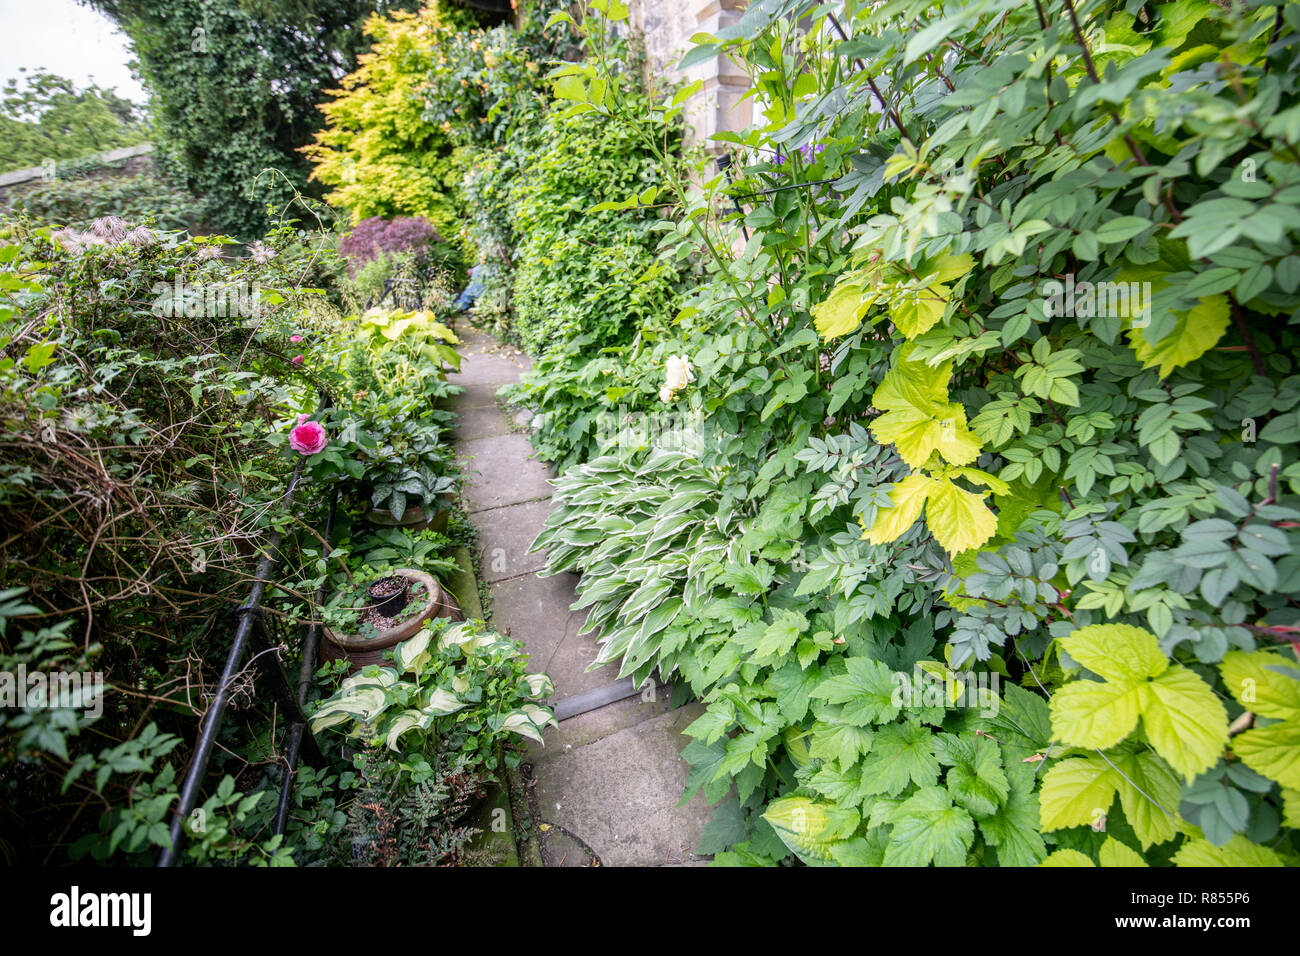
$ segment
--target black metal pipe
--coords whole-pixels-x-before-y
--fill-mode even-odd
[[[723,172],[727,179],[729,187],[733,186],[735,182],[731,168],[734,158],[729,154],[723,154],[715,160],[716,167]],[[749,235],[744,222],[744,213],[739,201],[736,197],[732,197],[733,205],[740,218],[740,225],[745,242],[749,242]]]
[[[274,835],[284,834],[287,825],[290,801],[300,749],[306,732],[313,748],[319,752],[314,739],[306,729],[305,718],[290,725],[287,738],[285,775],[281,787],[274,828]],[[297,691],[298,713],[304,714],[315,668],[319,643],[318,623],[313,620],[304,639]],[[335,485],[323,535],[325,552],[330,549],[339,496],[339,488]],[[323,585],[317,590],[316,601],[318,608],[325,602],[325,590]]]
[[[196,805],[199,791],[228,701],[230,690],[239,672],[246,645],[253,628],[253,616],[248,612],[254,610],[260,601],[273,563],[272,553],[279,547],[281,536],[277,531],[270,540],[268,552],[258,564],[254,586],[247,603],[239,608],[239,623],[222,674],[215,699],[204,718],[199,738],[180,792],[180,802],[170,826],[171,846],[164,849],[159,857],[158,866],[167,867],[174,865],[184,836],[184,823]]]
[[[174,866],[184,838],[184,824],[197,803],[200,789],[228,701],[231,689],[240,671],[240,666],[255,620],[255,613],[264,594],[281,540],[281,533],[275,532],[270,538],[267,549],[257,566],[254,583],[247,602],[238,609],[239,620],[213,703],[204,717],[199,737],[180,792],[180,801],[170,825],[171,846],[161,852],[157,864],[160,868]],[[302,460],[298,461],[283,500],[286,507],[291,503],[301,477]]]

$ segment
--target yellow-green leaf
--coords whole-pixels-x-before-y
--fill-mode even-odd
[[[1300,722],[1288,721],[1246,731],[1232,739],[1233,752],[1250,768],[1292,790],[1300,789]]]
[[[1096,867],[1091,859],[1080,851],[1066,848],[1056,850],[1039,863],[1038,867]]]
[[[1220,758],[1228,740],[1228,724],[1225,710],[1209,685],[1189,668],[1174,666],[1144,686],[1141,704],[1142,717],[1147,736],[1155,750],[1190,782],[1195,776],[1214,765]],[[1300,760],[1294,769],[1300,774]],[[1293,755],[1300,758],[1300,749]]]
[[[1204,839],[1190,840],[1173,855],[1173,862],[1180,867],[1280,867],[1284,865],[1283,859],[1271,849],[1253,843],[1244,836],[1236,834],[1221,848]]]
[[[950,555],[982,546],[996,532],[997,518],[984,502],[986,493],[978,494],[964,490],[947,480],[937,480],[926,505],[927,525],[935,538]]]
[[[1272,668],[1295,669],[1295,663],[1271,651],[1260,650],[1249,653],[1235,649],[1226,654],[1220,666],[1222,678],[1228,690],[1244,708],[1266,717],[1288,720],[1300,720],[1300,681]]]
[[[1153,344],[1147,339],[1146,328],[1133,327],[1128,330],[1131,345],[1137,357],[1145,367],[1158,367],[1161,378],[1167,377],[1175,368],[1187,365],[1202,356],[1220,340],[1229,326],[1230,318],[1228,299],[1222,295],[1215,295],[1204,299],[1187,313],[1178,316],[1175,326],[1162,338]]]
[[[1082,825],[1091,825],[1109,810],[1116,793],[1115,781],[1117,777],[1112,768],[1097,756],[1062,759],[1045,774],[1039,796],[1041,827],[1044,832]]]
[[[1102,867],[1147,867],[1148,865],[1144,858],[1136,851],[1113,837],[1108,836],[1104,842],[1099,852],[1099,859]]]
[[[1155,636],[1142,628],[1123,624],[1097,624],[1078,629],[1060,640],[1061,645],[1073,659],[1090,670],[1111,681],[1138,680],[1158,676],[1169,667],[1170,661],[1161,650]]]
[[[873,544],[885,544],[901,536],[920,516],[922,508],[932,490],[939,482],[923,474],[915,473],[908,476],[894,486],[889,493],[892,507],[878,509],[873,527],[865,531],[863,536]]]
[[[810,310],[817,330],[822,337],[826,339],[849,334],[859,327],[868,305],[862,301],[862,284],[854,282],[845,282],[836,285],[826,300],[813,306]]]
[[[1141,686],[1126,682],[1100,682],[1088,680],[1076,680],[1059,689],[1053,697],[1050,704],[1053,732],[1063,743],[1072,746],[1105,749],[1119,743],[1135,728],[1140,714]]]

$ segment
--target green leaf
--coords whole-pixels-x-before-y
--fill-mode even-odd
[[[932,862],[937,866],[963,866],[974,837],[974,821],[966,810],[953,805],[949,792],[940,786],[923,787],[893,810],[887,817],[893,828],[883,861],[884,866],[926,866]]]
[[[895,701],[895,684],[892,671],[881,662],[864,657],[852,657],[845,660],[846,673],[824,679],[809,696],[835,704],[844,704],[839,717],[847,723],[861,726],[892,721],[898,716],[901,708]]]
[[[910,718],[905,723],[885,725],[877,731],[871,750],[862,763],[863,791],[870,794],[899,795],[910,783],[923,787],[933,787],[939,778],[939,764],[934,751],[934,736],[931,731]]]
[[[1010,793],[1010,785],[1003,770],[1001,753],[997,743],[988,738],[963,739],[952,734],[941,734],[938,738],[938,757],[941,763],[949,767],[945,782],[956,803],[977,815],[991,815]]]

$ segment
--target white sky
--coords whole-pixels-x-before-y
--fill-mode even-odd
[[[102,87],[115,87],[119,95],[140,103],[145,102],[146,94],[126,65],[131,58],[126,39],[106,17],[72,0],[0,0],[0,87],[11,78],[22,76],[19,67],[40,68],[71,79],[79,89],[93,80]]]

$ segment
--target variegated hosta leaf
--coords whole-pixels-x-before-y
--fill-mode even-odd
[[[800,796],[781,798],[768,805],[763,817],[773,828],[782,842],[806,864],[812,866],[837,866],[831,847],[850,837],[860,820],[856,812]]]
[[[539,729],[527,714],[522,711],[516,711],[507,715],[502,725],[502,730],[517,733],[541,743],[543,739]]]
[[[432,635],[431,629],[426,627],[411,638],[397,645],[394,652],[394,660],[401,673],[411,672],[418,676],[423,666],[430,658],[428,651]]]
[[[439,716],[453,713],[465,707],[466,703],[449,691],[439,688],[432,691],[421,709],[425,713]]]
[[[341,689],[339,693],[323,702],[316,710],[312,719],[313,731],[341,723],[333,716],[340,714],[367,723],[373,721],[388,705],[388,699],[382,688],[374,686],[364,686]]]
[[[549,724],[559,726],[551,709],[537,704],[528,703],[523,705],[522,710],[534,724],[539,729],[543,728]]]
[[[547,697],[554,693],[554,684],[547,674],[528,674],[524,679],[528,686],[529,696],[540,699]]]
[[[440,647],[447,647],[463,645],[472,642],[475,638],[474,632],[467,621],[454,624],[442,633],[439,638]]]
[[[420,727],[423,716],[419,711],[406,711],[392,720],[387,727],[386,746],[391,750],[398,751],[398,741],[403,733]]]

